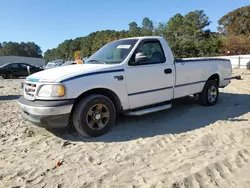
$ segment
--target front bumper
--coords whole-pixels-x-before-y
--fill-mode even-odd
[[[70,100],[50,101],[43,101],[39,100],[35,101],[30,101],[21,96],[18,101],[19,105],[21,109],[22,116],[27,120],[31,122],[36,125],[46,128],[57,128],[66,127],[68,126],[70,114],[74,103],[74,100]]]

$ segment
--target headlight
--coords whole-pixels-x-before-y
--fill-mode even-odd
[[[65,89],[63,85],[43,85],[40,89],[38,93],[38,96],[41,97],[63,97],[65,94]]]

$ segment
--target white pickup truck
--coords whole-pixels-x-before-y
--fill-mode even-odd
[[[161,37],[138,37],[119,40],[108,43],[91,56],[84,65],[70,65],[42,71],[31,75],[24,81],[24,96],[21,96],[18,101],[24,118],[36,124],[47,128],[66,127],[72,122],[77,131],[83,136],[92,137],[103,135],[109,131],[115,123],[116,117],[119,113],[136,116],[171,108],[171,100],[191,95],[198,96],[201,104],[205,106],[210,106],[216,104],[219,94],[218,88],[227,86],[230,82],[232,70],[230,60],[221,59],[175,60],[170,48],[165,40]]]

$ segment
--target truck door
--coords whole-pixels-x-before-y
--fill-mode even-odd
[[[175,73],[174,66],[173,62],[168,62],[163,50],[162,46],[159,40],[155,39],[146,39],[141,42],[135,51],[126,67],[125,74],[126,72],[126,78],[128,95],[129,99],[130,109],[132,109],[157,103],[170,100],[173,98],[173,89]]]

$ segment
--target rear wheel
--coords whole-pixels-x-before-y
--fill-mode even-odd
[[[3,79],[7,79],[7,75],[3,75],[2,77]]]
[[[87,97],[82,99],[77,103],[75,108],[73,112],[73,122],[74,126],[79,133],[83,136],[88,137],[95,137],[100,136],[108,132],[113,126],[115,122],[116,116],[116,111],[114,105],[110,99],[105,96],[101,95],[91,95]]]
[[[2,78],[6,79],[10,79],[14,78],[13,74],[11,72],[7,72],[9,73],[5,73],[7,74]]]
[[[218,85],[216,82],[217,81],[212,80],[208,80],[205,85],[202,92],[199,95],[200,104],[204,106],[211,106],[215,105],[217,101],[219,96],[219,92]]]

